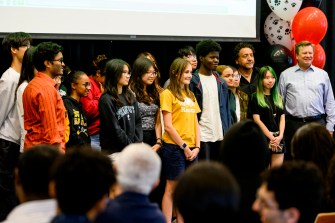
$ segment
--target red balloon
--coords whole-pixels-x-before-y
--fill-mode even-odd
[[[318,45],[314,45],[314,56],[312,64],[313,65],[322,69],[324,68],[326,61],[326,56],[325,52],[323,48],[320,44],[316,44]],[[293,65],[296,65],[297,63],[297,61],[295,51],[295,47],[294,47],[291,52],[292,52]]]
[[[306,40],[309,41],[314,44],[318,44],[324,37],[327,31],[328,25],[327,19],[324,13],[319,9],[315,7],[306,7],[298,12],[295,16],[292,23],[292,33],[296,43]]]
[[[322,69],[325,65],[326,61],[326,56],[325,52],[323,48],[320,44],[318,44],[314,46],[314,58],[312,63],[313,65]]]

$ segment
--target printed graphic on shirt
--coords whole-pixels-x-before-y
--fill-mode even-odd
[[[183,102],[179,101],[179,103],[181,107],[181,112],[188,113],[196,113],[195,106],[195,102],[194,102],[189,98],[188,99],[187,96]]]
[[[83,116],[82,116],[78,110],[73,109],[73,114],[74,116],[73,118],[74,122],[74,126],[75,125],[87,126],[87,122],[86,124]]]
[[[128,114],[132,114],[135,113],[135,110],[133,106],[124,106],[122,107],[117,111],[116,116],[117,114],[117,119],[119,120],[125,116],[127,116],[127,119],[130,120],[130,115]]]

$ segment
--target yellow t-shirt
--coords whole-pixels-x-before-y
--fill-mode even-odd
[[[196,115],[201,111],[197,102],[197,101],[194,102],[189,98],[185,96],[183,102],[179,100],[166,88],[160,95],[160,100],[161,110],[166,111],[172,113],[172,124],[174,128],[175,128],[179,135],[183,140],[189,147],[194,147],[196,142],[195,143],[196,137],[196,129],[197,119]],[[165,131],[162,138],[165,143],[176,144],[170,137]]]

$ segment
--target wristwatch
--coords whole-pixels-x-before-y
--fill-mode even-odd
[[[187,144],[185,143],[183,143],[180,148],[183,150],[187,147]]]

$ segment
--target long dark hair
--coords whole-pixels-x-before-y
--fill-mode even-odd
[[[152,103],[160,105],[159,104],[159,94],[157,89],[154,83],[146,86],[146,92],[144,92],[144,84],[142,80],[143,75],[147,75],[146,74],[150,68],[151,67],[155,68],[154,63],[149,59],[144,57],[140,57],[135,60],[135,61],[133,65],[132,74],[130,81],[130,87],[133,92],[134,90],[135,96],[136,94],[137,101],[142,102],[148,105]]]
[[[24,54],[22,62],[22,66],[20,76],[16,90],[17,93],[17,91],[18,87],[25,81],[29,82],[28,83],[33,79],[35,75],[33,61],[33,57],[34,49],[36,49],[32,46],[26,50]],[[15,95],[15,101],[16,99],[16,94]]]
[[[118,93],[117,85],[119,81],[123,74],[122,75],[125,64],[129,69],[130,72],[130,67],[128,63],[120,59],[113,59],[109,61],[108,61],[104,70],[105,78],[105,93],[109,94],[111,97],[112,102],[116,104],[116,106],[120,107],[124,105],[123,104],[120,100]],[[135,95],[134,94],[128,87],[129,86],[123,86],[122,89],[122,94],[124,94],[126,100],[129,104],[133,103],[135,99]]]

